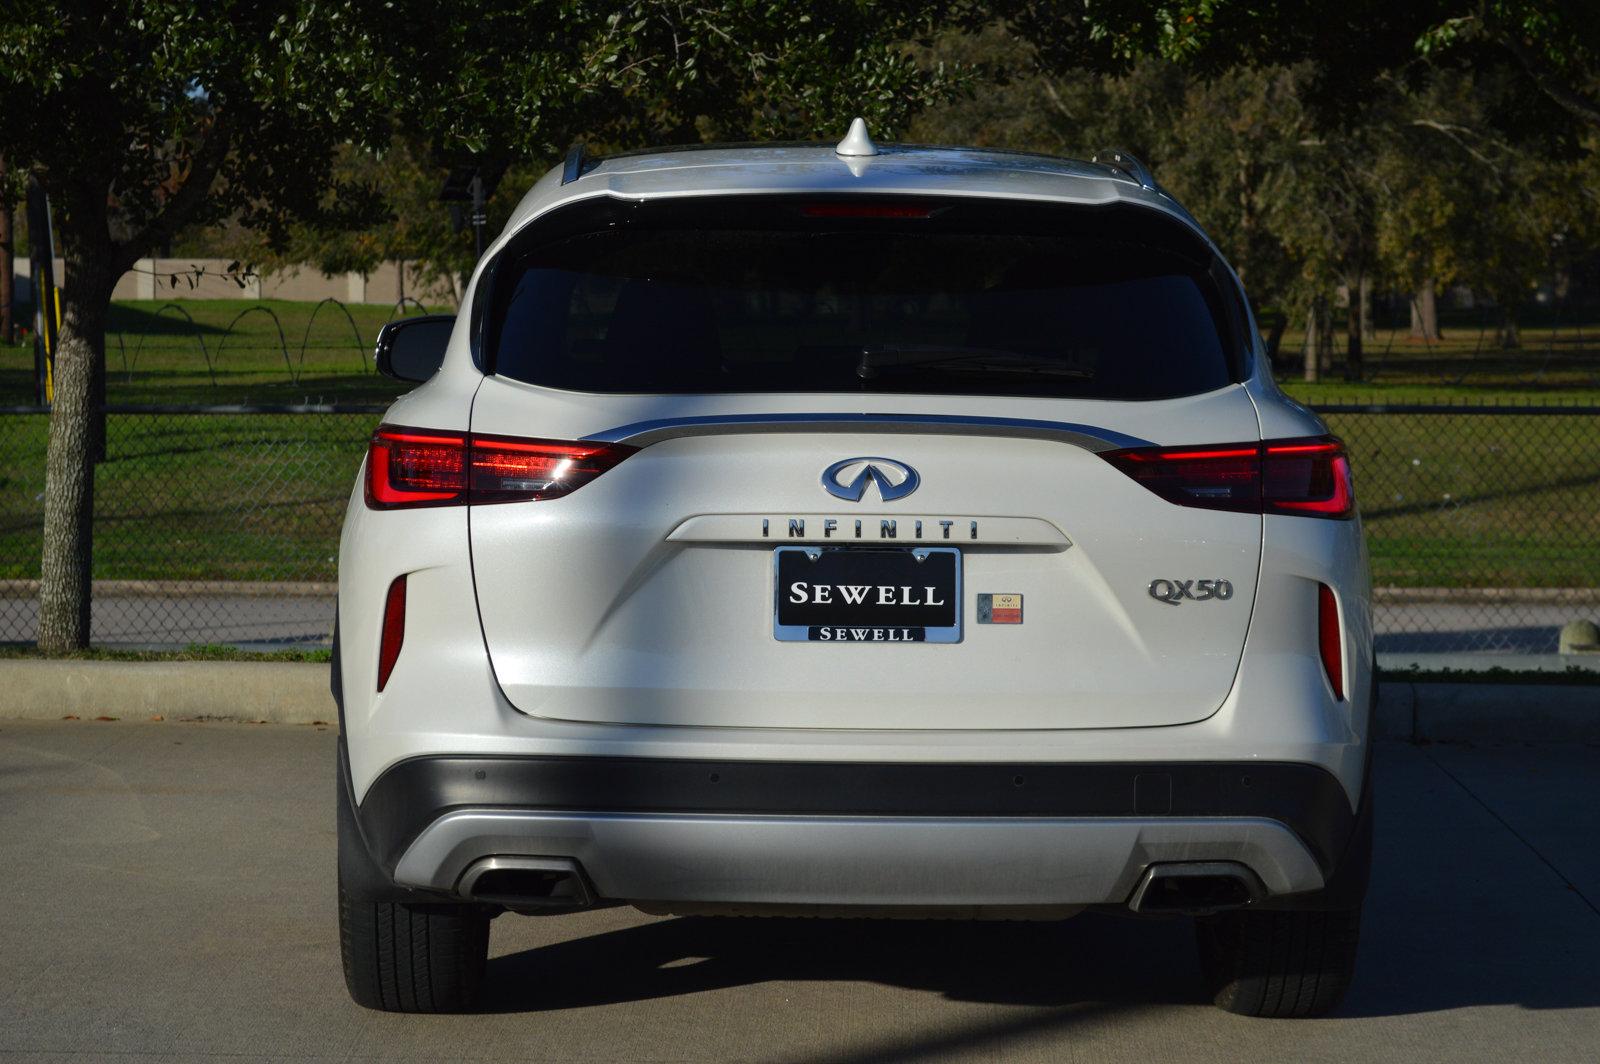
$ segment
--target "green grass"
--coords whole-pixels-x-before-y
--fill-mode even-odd
[[[113,404],[205,404],[347,402],[388,403],[405,387],[374,373],[370,353],[380,327],[394,312],[387,306],[322,304],[269,300],[188,300],[180,301],[118,301],[112,305],[107,334],[107,398]],[[0,404],[15,405],[33,401],[31,346],[0,347]]]
[[[97,467],[94,572],[96,579],[332,581],[342,513],[377,415],[113,415],[108,417],[108,459]],[[38,578],[46,415],[11,415],[0,417],[0,579]]]
[[[1327,421],[1350,445],[1377,584],[1400,587],[1591,587],[1600,585],[1600,424],[1585,415],[1333,415]],[[97,472],[95,574],[99,579],[161,579],[333,581],[339,524],[375,415],[112,415],[108,421],[108,459]],[[41,415],[0,416],[0,578],[37,578],[46,418]]]
[[[1584,415],[1331,415],[1327,420],[1351,447],[1377,584],[1404,587],[1591,587],[1600,585],[1600,422]],[[108,459],[97,472],[95,574],[100,579],[333,581],[339,523],[374,415],[111,415],[108,424]],[[352,305],[348,320],[337,306],[264,301],[185,301],[199,331],[160,303],[124,302],[113,307],[108,398],[114,403],[388,402],[402,387],[373,374],[363,358],[389,309]],[[1292,395],[1315,402],[1600,402],[1600,372],[1581,368],[1600,341],[1600,325],[1554,329],[1536,322],[1525,330],[1523,352],[1484,354],[1464,322],[1446,317],[1446,342],[1429,348],[1397,343],[1372,345],[1375,381],[1286,384]],[[45,417],[0,416],[0,579],[38,577]],[[0,347],[0,403],[31,402],[29,349]],[[1559,375],[1547,351],[1562,352]],[[195,336],[204,337],[210,370]]]
[[[1327,414],[1330,429],[1344,438],[1350,449],[1376,584],[1406,587],[1591,587],[1600,585],[1600,418],[1590,415]]]
[[[1380,669],[1377,676],[1381,682],[1512,684],[1526,684],[1560,686],[1583,686],[1600,685],[1600,671],[1572,666],[1560,671],[1509,669],[1497,667],[1482,670],[1460,669]]]
[[[1412,340],[1407,321],[1380,322],[1376,338],[1364,342],[1364,364],[1357,380],[1345,379],[1345,337],[1342,331],[1335,334],[1334,366],[1316,383],[1301,380],[1303,331],[1287,329],[1280,343],[1280,365],[1284,389],[1301,401],[1418,402],[1449,400],[1468,402],[1529,401],[1600,402],[1600,322],[1570,320],[1541,307],[1526,312],[1519,349],[1501,350],[1495,344],[1495,310],[1442,311],[1440,341]]]
[[[32,660],[36,659],[153,662],[186,661],[256,661],[322,663],[331,663],[331,648],[300,649],[264,652],[245,651],[232,646],[211,644],[192,644],[180,650],[158,651],[93,648],[59,654],[46,654],[31,645],[0,644],[0,660]]]

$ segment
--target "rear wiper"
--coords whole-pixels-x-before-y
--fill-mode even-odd
[[[1093,371],[1070,365],[1052,357],[1008,350],[970,346],[918,345],[876,345],[862,347],[856,375],[863,380],[875,379],[884,370],[917,367],[929,367],[996,372],[1029,373],[1091,379],[1095,376]]]

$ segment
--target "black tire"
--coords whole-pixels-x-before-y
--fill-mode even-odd
[[[350,995],[360,1005],[377,1010],[412,1013],[464,1012],[473,1009],[479,1000],[487,960],[490,917],[480,906],[359,900],[347,893],[341,880],[339,892],[340,937],[344,976]]]
[[[1232,1013],[1261,1017],[1313,1017],[1327,1014],[1339,1004],[1353,977],[1359,936],[1360,908],[1292,911],[1231,911],[1196,920],[1202,969],[1215,1004]]]

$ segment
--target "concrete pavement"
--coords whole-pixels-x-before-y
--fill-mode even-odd
[[[1316,1021],[1251,1021],[1218,1012],[1202,1001],[1188,923],[1087,916],[1061,924],[903,924],[655,919],[624,908],[555,919],[504,917],[494,923],[488,1014],[465,1017],[402,1017],[366,1012],[347,1002],[340,977],[333,900],[332,731],[310,727],[203,724],[0,721],[0,1060],[400,1060],[1147,1061],[1593,1060],[1600,1038],[1600,816],[1600,749],[1576,745],[1485,748],[1385,745],[1378,750],[1378,857],[1356,986],[1338,1017]]]

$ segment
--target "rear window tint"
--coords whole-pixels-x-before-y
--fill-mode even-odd
[[[1231,378],[1227,325],[1208,265],[1172,248],[1096,232],[1048,232],[948,226],[939,214],[919,220],[861,218],[797,221],[797,211],[774,206],[770,228],[744,209],[727,225],[612,225],[510,250],[498,268],[492,327],[496,373],[559,389],[617,393],[864,392],[1152,399],[1195,394],[1224,386]]]

